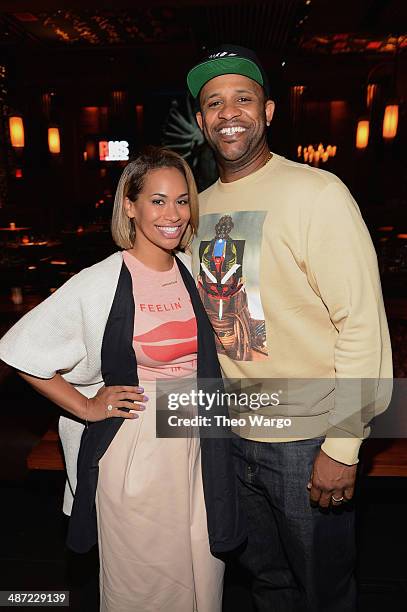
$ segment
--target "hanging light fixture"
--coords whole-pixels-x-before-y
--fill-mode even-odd
[[[49,127],[48,130],[48,145],[50,153],[55,154],[59,154],[61,150],[60,145],[60,139],[59,128],[57,127]]]
[[[9,124],[10,138],[12,146],[16,148],[24,148],[24,128],[23,121],[22,117],[18,116],[10,116],[9,119]]]
[[[364,149],[368,146],[369,136],[369,120],[363,119],[358,121],[356,135],[356,148],[360,149]]]
[[[387,139],[391,139],[395,137],[397,133],[398,121],[399,108],[398,104],[388,104],[385,108],[383,123],[383,138]]]

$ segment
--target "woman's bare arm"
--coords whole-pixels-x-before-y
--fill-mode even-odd
[[[141,403],[149,399],[143,395],[143,388],[132,386],[121,386],[101,387],[93,398],[88,399],[78,391],[58,373],[50,379],[41,379],[19,371],[20,376],[26,381],[39,393],[60,407],[81,419],[93,422],[112,417],[119,417],[131,419],[139,418],[135,411],[145,410],[145,406]],[[128,408],[131,412],[120,410],[120,408]]]

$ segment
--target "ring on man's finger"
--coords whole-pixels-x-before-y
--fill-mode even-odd
[[[335,498],[333,495],[331,498],[333,502],[338,503],[340,503],[344,501],[344,496],[339,497],[341,498]]]

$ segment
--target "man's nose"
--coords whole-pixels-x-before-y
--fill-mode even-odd
[[[220,107],[219,114],[219,118],[225,119],[226,120],[230,120],[234,118],[239,117],[241,113],[241,111],[237,105],[233,102],[232,101],[228,102],[225,101],[223,105]]]

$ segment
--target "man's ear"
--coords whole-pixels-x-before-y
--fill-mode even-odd
[[[196,114],[196,119],[199,127],[203,132],[203,119],[201,111],[198,111]]]
[[[265,108],[266,122],[269,126],[272,120],[275,108],[275,102],[271,100],[267,100],[265,103]]]

